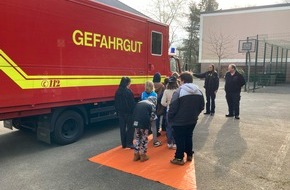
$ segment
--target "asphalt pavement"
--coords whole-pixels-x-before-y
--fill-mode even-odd
[[[240,120],[229,119],[225,117],[227,110],[222,80],[216,101],[216,114],[212,116],[201,115],[195,129],[193,138],[195,154],[194,156],[196,168],[197,189],[202,190],[236,190],[250,189],[255,190],[285,190],[290,189],[290,155],[289,151],[290,143],[290,85],[284,85],[259,89],[254,93],[242,92]],[[174,189],[165,185],[87,161],[86,159],[120,145],[118,121],[110,121],[97,124],[86,129],[82,139],[75,143],[66,146],[50,145],[37,141],[35,134],[29,131],[8,130],[0,127],[0,190],[7,190],[41,190],[60,190],[64,189],[77,190],[83,189],[112,190],[146,189],[167,190]],[[196,84],[202,86],[203,81],[194,79]]]
[[[224,117],[227,112],[227,106],[223,86],[223,82],[221,82],[216,101],[217,107],[215,116],[201,116],[197,127],[195,128],[193,140],[194,141],[196,170],[197,186],[199,190],[215,190],[219,189],[226,190],[257,190],[290,190],[290,154],[289,150],[290,144],[290,85],[285,85],[262,88],[258,89],[253,93],[241,92],[241,107],[240,120]]]
[[[77,142],[66,146],[50,145],[37,141],[35,134],[29,131],[19,131],[17,130],[11,131],[1,128],[0,133],[0,189],[3,190],[90,190],[127,190],[135,188],[147,190],[157,189],[164,190],[172,190],[173,188],[167,186],[159,183],[126,173],[88,161],[87,159],[91,157],[116,147],[120,144],[119,135],[119,129],[116,121],[111,121],[87,128],[82,138]]]

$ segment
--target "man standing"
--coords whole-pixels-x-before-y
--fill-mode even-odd
[[[215,100],[217,91],[219,87],[219,80],[217,72],[216,72],[213,64],[210,64],[207,72],[199,74],[193,74],[195,77],[200,78],[205,78],[204,86],[206,94],[206,112],[203,114],[209,114],[214,115],[215,111]]]
[[[228,71],[225,76],[225,86],[226,98],[228,106],[228,110],[229,114],[225,116],[228,117],[235,117],[235,119],[240,119],[239,114],[240,98],[241,96],[240,95],[242,86],[245,85],[245,80],[243,76],[237,71],[236,66],[237,65],[231,64],[228,67]]]
[[[129,148],[133,149],[134,148],[133,141],[134,133],[134,129],[132,125],[132,116],[135,105],[134,95],[133,94],[131,90],[130,91],[131,79],[128,77],[122,77],[119,87],[116,92],[115,95],[115,106],[117,113],[118,111],[119,120],[120,132],[122,148]]]
[[[192,74],[188,72],[185,72],[180,75],[180,83],[181,85],[173,95],[171,101],[168,113],[168,118],[172,125],[174,132],[174,138],[177,146],[175,154],[175,158],[170,161],[172,164],[181,165],[185,163],[183,159],[184,155],[184,151],[187,155],[187,161],[192,161],[193,152],[192,147],[192,139],[193,131],[196,125],[199,115],[204,108],[204,98],[202,93],[196,85],[192,84],[193,80]]]

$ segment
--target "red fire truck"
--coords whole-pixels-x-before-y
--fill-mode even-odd
[[[60,144],[66,144],[74,142],[79,139],[86,125],[99,121],[116,118],[114,107],[114,95],[122,76],[129,76],[132,80],[132,90],[137,98],[144,89],[144,81],[151,80],[154,73],[160,72],[163,77],[171,75],[168,52],[168,26],[154,21],[150,18],[126,11],[91,0],[29,0],[25,1],[17,0],[1,0],[0,5],[1,28],[0,33],[0,83],[2,88],[0,98],[0,120],[4,120],[4,127],[17,128],[30,127],[36,131],[38,139],[48,143],[53,139]]]

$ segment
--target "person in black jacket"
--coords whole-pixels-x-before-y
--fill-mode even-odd
[[[199,114],[201,113],[204,108],[204,98],[202,93],[196,85],[192,84],[193,80],[192,74],[188,72],[183,72],[180,76],[181,85],[173,95],[171,101],[168,113],[168,118],[172,125],[174,132],[174,138],[177,146],[174,159],[169,162],[179,165],[183,165],[184,163],[183,156],[184,158],[184,151],[187,155],[187,161],[192,161],[193,152],[192,147],[192,139],[193,131],[196,125],[198,118]]]
[[[148,137],[148,132],[151,126],[151,123],[155,121],[157,117],[156,112],[156,110],[157,98],[153,96],[149,96],[147,100],[143,100],[137,103],[133,113],[133,126],[135,129],[135,144],[134,156],[133,161],[138,161],[139,159],[142,163],[150,158],[145,154],[147,153]]]
[[[217,72],[216,72],[213,64],[212,64],[210,65],[209,66],[208,71],[201,74],[193,74],[195,77],[200,78],[205,78],[204,86],[206,94],[206,112],[203,114],[209,114],[214,115],[215,111],[215,102],[216,94],[218,90],[219,86],[219,78]]]
[[[119,87],[116,92],[115,95],[115,107],[119,117],[119,122],[121,139],[121,143],[123,148],[129,148],[133,149],[134,148],[133,143],[134,129],[132,126],[132,115],[135,105],[134,95],[133,94],[131,90],[130,91],[131,79],[128,77],[122,77]]]
[[[240,100],[241,96],[240,95],[242,86],[245,85],[245,80],[243,76],[238,72],[235,65],[233,64],[232,64],[228,66],[228,71],[225,76],[225,86],[226,98],[228,106],[228,112],[230,113],[225,116],[228,117],[235,117],[235,119],[240,119],[239,114]]]

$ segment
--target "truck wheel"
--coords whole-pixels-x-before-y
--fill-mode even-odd
[[[59,144],[63,145],[72,143],[78,140],[81,136],[83,132],[84,128],[84,124],[82,116],[78,113],[74,111],[66,111],[60,115],[56,121],[54,130],[53,134],[53,138],[56,143]]]

